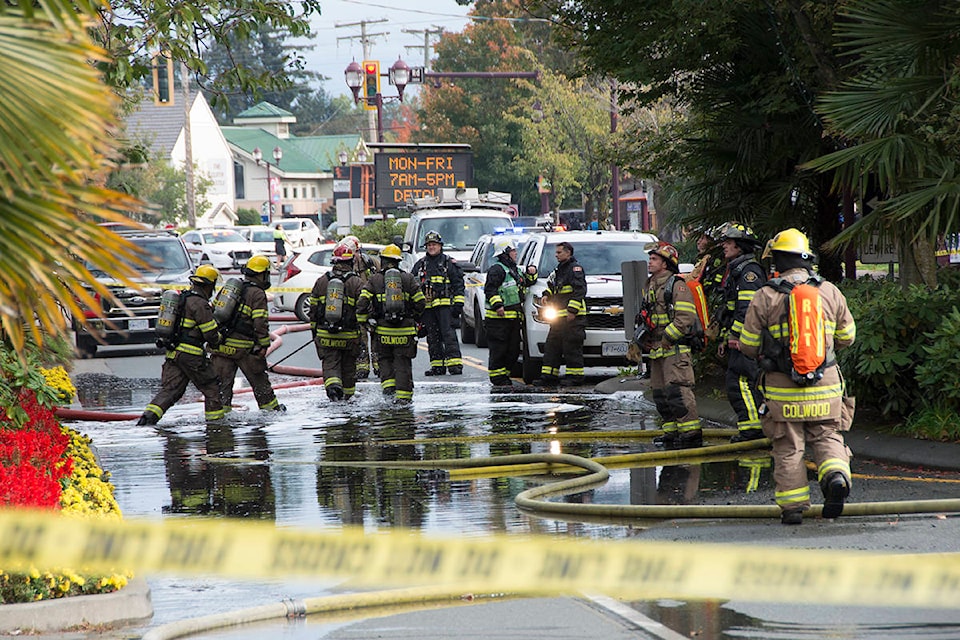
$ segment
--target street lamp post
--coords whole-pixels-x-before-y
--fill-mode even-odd
[[[377,142],[384,142],[383,132],[382,109],[385,100],[396,99],[403,102],[403,92],[410,80],[410,67],[403,60],[398,58],[390,68],[388,74],[389,82],[397,87],[398,96],[385,98],[379,90],[379,62],[374,66],[365,62],[362,66],[354,60],[347,66],[344,72],[346,83],[354,95],[355,104],[362,102],[368,106],[373,106],[376,110],[376,132]],[[372,79],[369,86],[375,86],[376,92],[365,91],[361,97],[361,89],[372,72],[378,74],[376,78]]]
[[[271,167],[275,166],[279,168],[283,153],[281,147],[275,146],[272,153],[275,163],[273,166],[269,161],[263,160],[262,150],[258,147],[253,149],[252,156],[258,166],[262,164],[266,164],[267,180],[268,202],[267,212],[268,218],[268,222],[272,223],[273,219],[274,208],[273,185],[271,175]],[[277,202],[279,205],[279,192]]]

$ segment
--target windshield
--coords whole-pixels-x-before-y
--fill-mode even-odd
[[[210,231],[202,233],[205,243],[214,243],[233,242],[244,243],[248,241],[239,232],[222,230],[220,231]]]
[[[255,230],[251,232],[251,242],[266,242],[273,243],[274,239],[272,230]]]
[[[647,260],[643,242],[605,242],[592,241],[590,242],[572,242],[574,249],[574,257],[583,268],[586,275],[621,275],[621,263],[630,261]],[[555,254],[557,243],[546,243],[538,267],[539,272],[544,275],[548,274],[556,267],[557,262]]]
[[[512,223],[508,217],[477,217],[461,216],[453,218],[432,218],[422,220],[417,239],[417,247],[422,248],[426,234],[431,231],[437,231],[443,240],[444,250],[470,250],[475,246],[481,235],[493,233],[497,229],[512,228]]]
[[[299,230],[301,227],[301,221],[296,219],[291,219],[289,220],[285,220],[280,222],[281,227],[285,230]]]
[[[187,272],[193,269],[187,254],[178,240],[174,239],[159,239],[155,240],[135,239],[134,243],[141,249],[141,258],[151,266],[145,269],[142,265],[129,262],[125,263],[138,272],[159,272],[163,273],[180,272]],[[97,277],[107,275],[104,271],[96,268],[90,262],[85,262],[85,266]]]

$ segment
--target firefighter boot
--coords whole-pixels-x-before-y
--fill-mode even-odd
[[[344,392],[342,386],[335,384],[326,387],[326,393],[328,397],[331,401],[341,401],[344,397]]]
[[[463,371],[462,365],[451,365],[448,369],[448,373],[451,375],[462,375]]]
[[[824,498],[824,504],[821,517],[831,519],[838,517],[843,511],[845,500],[849,494],[850,487],[845,477],[841,472],[835,471],[825,478],[822,487]]]
[[[803,513],[802,509],[790,509],[782,511],[781,516],[781,523],[784,525],[797,525],[802,524],[803,518]]]
[[[136,424],[138,426],[145,426],[154,425],[158,423],[160,418],[156,415],[152,413],[148,412],[144,412],[141,416]]]
[[[682,449],[695,448],[699,448],[703,446],[702,429],[695,429],[697,430],[688,431],[681,433],[678,440],[678,448]]]
[[[761,428],[757,428],[740,429],[736,434],[731,437],[730,443],[737,443],[760,439],[765,437]]]
[[[666,431],[662,435],[654,437],[652,441],[655,446],[667,449],[673,449],[677,448],[679,441],[678,433],[674,431]]]
[[[537,387],[554,387],[558,386],[559,382],[559,378],[555,376],[548,375],[544,375],[540,378],[534,380],[532,384]]]
[[[442,376],[446,374],[446,367],[442,366],[433,366],[432,368],[426,371],[424,375],[429,376]]]

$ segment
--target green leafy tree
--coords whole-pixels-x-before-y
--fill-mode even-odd
[[[873,214],[864,216],[837,239],[838,244],[874,233],[899,238],[902,249],[902,284],[922,283],[936,287],[936,266],[934,248],[937,236],[960,229],[960,137],[957,133],[960,117],[956,104],[960,93],[960,39],[960,16],[955,2],[891,0],[870,0],[850,3],[837,27],[838,41],[855,73],[835,91],[824,93],[818,105],[827,122],[829,131],[844,141],[844,148],[808,164],[821,171],[836,171],[836,187],[864,195],[872,185],[881,202]]]
[[[655,176],[669,192],[679,223],[741,219],[768,235],[790,225],[804,228],[818,247],[840,232],[840,195],[832,189],[832,176],[801,168],[802,164],[837,148],[837,142],[824,134],[823,124],[813,107],[816,96],[826,88],[834,88],[838,75],[832,47],[832,28],[839,1],[806,4],[793,0],[722,0],[707,3],[694,0],[617,2],[586,0],[570,3],[547,0],[542,3],[558,16],[570,44],[583,56],[588,68],[617,78],[622,84],[623,102],[628,108],[670,104],[684,115],[662,131],[624,129],[624,136],[644,137],[636,150],[646,152],[622,159],[622,164],[634,175]],[[821,256],[821,271],[833,280],[841,276],[839,255]]]
[[[123,260],[136,260],[134,246],[96,224],[98,220],[124,222],[123,212],[137,209],[136,200],[104,187],[104,167],[122,159],[105,133],[116,128],[117,99],[91,62],[107,64],[104,52],[93,45],[86,29],[91,9],[87,3],[67,0],[24,0],[0,5],[0,68],[18,72],[0,74],[0,122],[18,135],[0,137],[0,264],[4,277],[0,289],[0,330],[15,352],[22,353],[28,336],[42,346],[45,335],[68,336],[67,313],[84,318],[78,300],[91,307],[98,304],[84,284],[89,282],[102,297],[112,299],[108,290],[94,280],[86,264],[129,282],[133,274]]]
[[[98,65],[108,84],[122,89],[137,85],[152,75],[155,56],[161,52],[175,62],[185,64],[215,105],[232,94],[257,95],[264,91],[281,91],[291,86],[291,76],[305,71],[305,61],[297,49],[285,48],[277,54],[281,68],[265,68],[252,58],[230,57],[211,74],[202,52],[216,46],[224,47],[228,52],[237,43],[261,38],[264,32],[282,33],[291,38],[310,37],[310,16],[320,14],[320,0],[192,0],[186,3],[167,0],[115,0],[108,4],[96,5],[96,20],[91,28],[93,39],[107,51],[108,56],[100,59]]]

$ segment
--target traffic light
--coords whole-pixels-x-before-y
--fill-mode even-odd
[[[363,88],[364,108],[368,110],[377,110],[377,96],[380,92],[380,70],[379,61],[371,60],[367,60],[362,63],[363,73]]]

